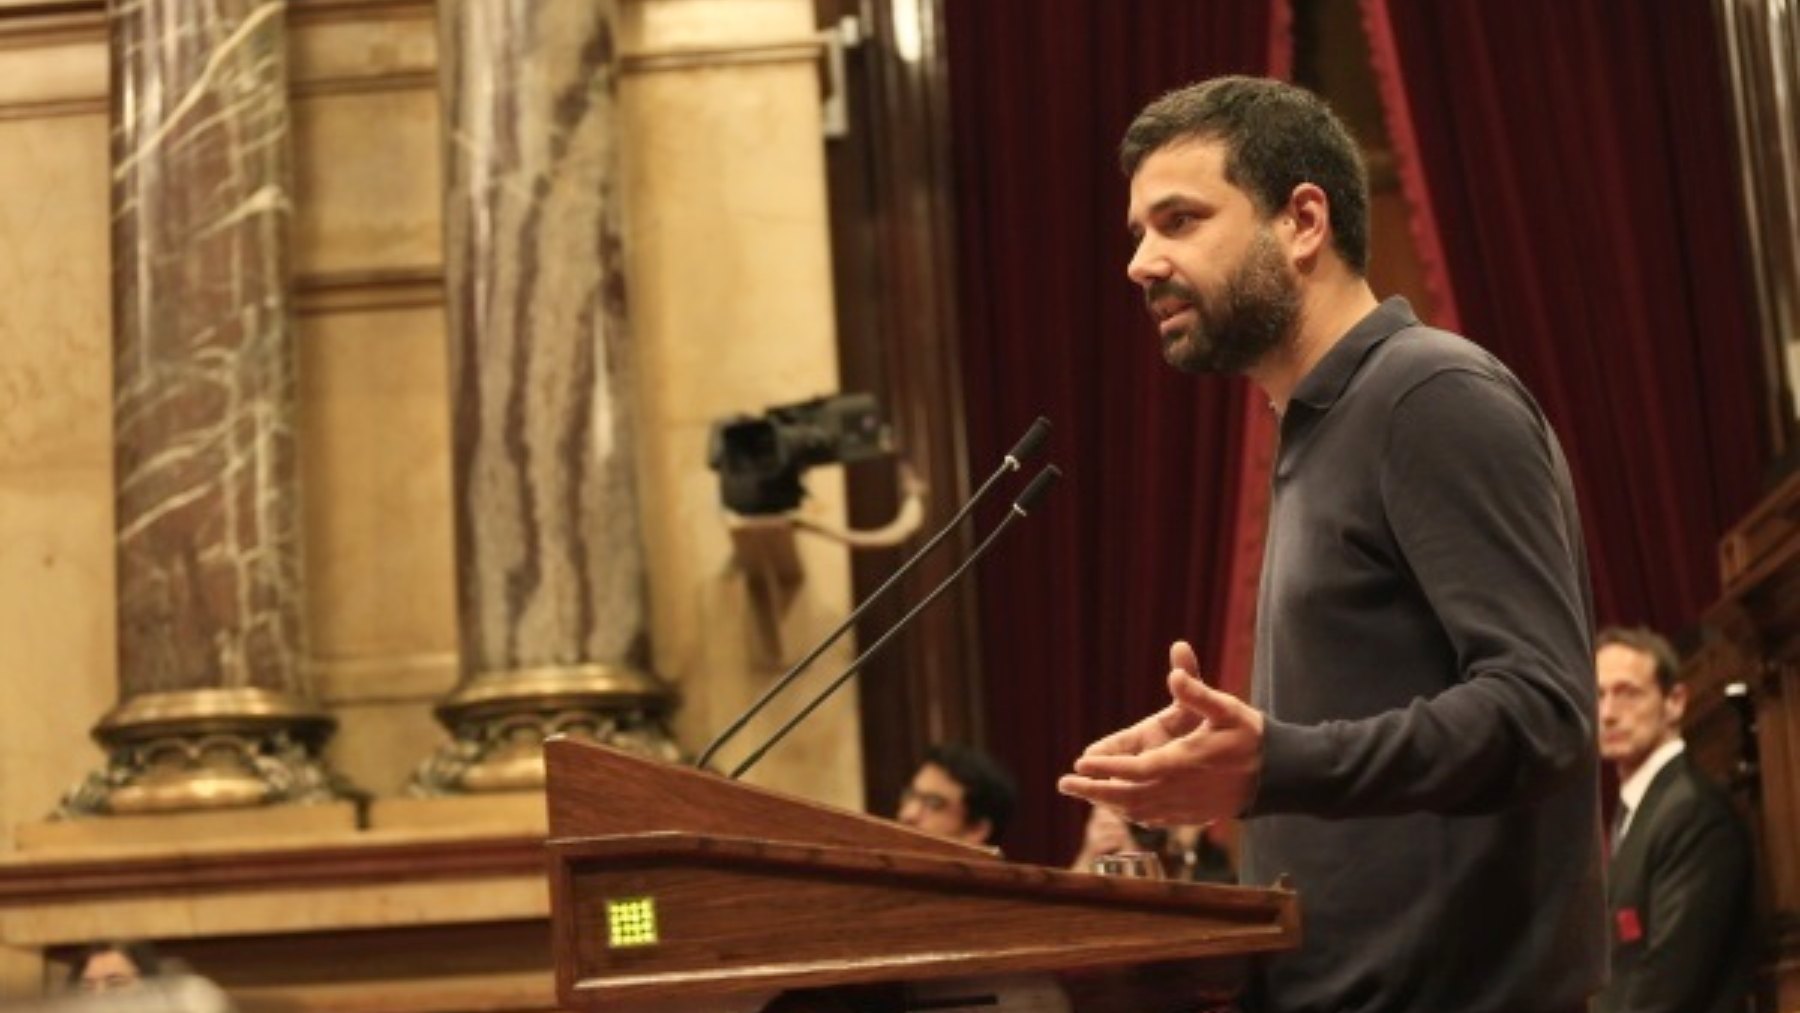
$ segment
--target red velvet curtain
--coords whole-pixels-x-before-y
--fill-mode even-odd
[[[1710,4],[1617,0],[1363,0],[1403,172],[1419,174],[1407,194],[1429,194],[1423,253],[1439,249],[1451,290],[1464,332],[1505,360],[1533,390],[1563,437],[1582,502],[1600,622],[1645,622],[1672,633],[1683,631],[1718,594],[1716,540],[1758,499],[1769,448],[1760,418],[1753,306],[1739,233],[1730,121]]]
[[[982,478],[1039,413],[1056,425],[1047,456],[1066,471],[1062,487],[985,562],[979,574],[988,745],[1021,781],[1021,809],[1003,843],[1013,858],[1053,864],[1066,863],[1078,844],[1086,807],[1054,795],[1053,783],[1088,741],[1165,703],[1166,644],[1179,636],[1192,639],[1211,672],[1220,666],[1230,610],[1229,589],[1242,585],[1237,516],[1263,486],[1250,427],[1256,416],[1242,381],[1183,377],[1166,367],[1140,298],[1126,278],[1125,183],[1117,168],[1116,144],[1132,116],[1147,100],[1190,81],[1222,73],[1286,72],[1285,6],[1222,0],[946,0],[945,27],[951,78],[961,323],[970,468]],[[998,504],[981,518],[984,533],[1005,508]]]

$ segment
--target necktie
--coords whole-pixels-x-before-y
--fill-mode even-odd
[[[1622,837],[1626,829],[1626,824],[1631,810],[1628,805],[1621,801],[1615,811],[1609,834],[1609,842],[1611,853],[1616,854],[1620,846]]]

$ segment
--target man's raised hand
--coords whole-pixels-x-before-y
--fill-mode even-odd
[[[1260,712],[1227,693],[1210,688],[1199,678],[1197,658],[1190,645],[1180,640],[1171,646],[1168,684],[1172,704],[1132,726],[1095,742],[1076,760],[1074,772],[1059,779],[1058,790],[1116,810],[1133,822],[1146,825],[1196,823],[1239,815],[1252,799],[1261,768],[1263,717]]]

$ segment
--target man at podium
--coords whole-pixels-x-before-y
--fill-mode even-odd
[[[1089,747],[1059,788],[1152,826],[1244,816],[1241,881],[1256,887],[1288,875],[1301,903],[1302,946],[1259,967],[1247,1001],[1255,1010],[1417,1013],[1580,1010],[1605,977],[1605,944],[1589,591],[1580,523],[1559,442],[1528,392],[1504,366],[1471,342],[1421,324],[1403,299],[1376,300],[1367,282],[1368,185],[1355,142],[1320,100],[1278,81],[1223,77],[1169,94],[1142,110],[1122,143],[1135,252],[1127,273],[1142,289],[1169,363],[1190,372],[1243,372],[1262,389],[1280,419],[1249,703],[1206,686],[1188,643],[1171,646],[1167,708]]]

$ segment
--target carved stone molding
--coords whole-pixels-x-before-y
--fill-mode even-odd
[[[338,313],[437,307],[444,302],[444,277],[441,265],[424,266],[313,273],[299,276],[295,281],[295,308],[298,315],[307,316]]]
[[[541,876],[544,860],[542,836],[510,836],[398,842],[361,842],[278,849],[228,849],[199,853],[187,849],[175,854],[49,859],[0,863],[0,909],[30,904],[117,901],[149,896],[190,895],[221,890],[333,887],[439,879],[465,879],[506,875]]]
[[[0,50],[77,43],[99,43],[104,41],[106,32],[105,3],[101,0],[62,0],[62,2],[45,2],[14,10],[0,9]]]

